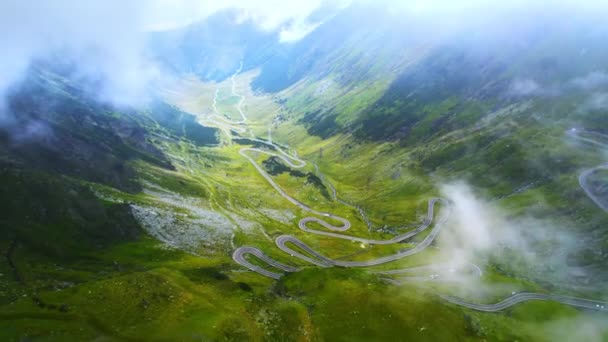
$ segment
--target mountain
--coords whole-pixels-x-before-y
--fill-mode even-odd
[[[601,162],[601,155],[578,145],[565,133],[574,128],[605,134],[606,106],[592,105],[606,90],[607,51],[600,42],[607,38],[607,32],[594,21],[577,15],[564,19],[547,14],[534,20],[521,19],[516,28],[511,28],[511,22],[479,23],[432,35],[407,29],[412,26],[425,32],[418,20],[409,21],[372,6],[352,6],[292,47],[293,58],[280,59],[261,66],[260,74],[251,82],[254,88],[275,92],[284,109],[279,121],[273,121],[274,135],[290,142],[297,149],[306,151],[337,185],[350,190],[354,183],[372,193],[359,193],[361,206],[372,211],[375,191],[404,192],[403,183],[408,177],[430,177],[444,182],[459,179],[485,191],[486,195],[512,211],[511,215],[551,218],[563,222],[563,228],[586,242],[593,235],[596,240],[566,251],[573,275],[580,266],[597,278],[596,284],[603,282],[600,270],[605,261],[603,250],[607,242],[604,231],[605,213],[594,209],[576,182],[579,171]],[[590,279],[574,277],[557,281],[587,284]],[[536,270],[536,281],[549,276]],[[533,198],[546,205],[530,205]],[[289,76],[279,81],[280,74]]]
[[[58,314],[67,318],[79,309],[60,300],[50,299],[40,293],[68,288],[95,279],[109,277],[100,275],[115,270],[117,262],[105,259],[103,251],[129,243],[146,241],[144,234],[127,203],[114,203],[101,199],[92,184],[131,194],[141,193],[142,188],[138,178],[138,169],[148,167],[171,172],[175,168],[162,150],[157,147],[160,140],[178,141],[182,139],[192,144],[205,145],[217,143],[214,129],[198,126],[193,117],[163,103],[150,104],[150,109],[121,108],[99,101],[90,93],[91,85],[86,85],[65,68],[53,63],[43,62],[33,66],[20,86],[13,88],[5,108],[9,114],[0,128],[0,169],[2,184],[1,196],[4,209],[0,217],[2,237],[0,245],[7,262],[2,264],[1,299],[3,318],[10,317],[8,306],[15,307],[15,302],[22,298],[26,299],[22,304],[49,315]],[[9,339],[13,330],[3,328],[3,339]],[[22,330],[20,334],[30,334],[34,330]]]
[[[361,1],[345,6],[323,5],[306,18],[312,30],[298,41],[284,41],[281,32],[294,22],[270,30],[260,28],[259,19],[237,10],[222,10],[181,29],[149,33],[147,52],[171,81],[154,88],[150,101],[136,106],[118,105],[99,99],[100,80],[86,79],[63,56],[36,61],[8,94],[0,122],[0,233],[0,340],[278,340],[479,340],[600,341],[608,338],[605,306],[608,300],[608,238],[606,150],[608,138],[608,30],[596,16],[539,7],[462,18],[449,11],[407,10],[390,1],[375,3]]]
[[[222,80],[233,74],[239,67],[239,63],[247,55],[247,60],[242,67],[246,70],[263,63],[279,49],[278,35],[274,32],[266,32],[260,29],[250,20],[240,22],[238,12],[229,10],[215,14],[206,20],[177,30],[156,32],[151,35],[149,44],[151,52],[168,69],[178,73],[192,73],[206,80]]]

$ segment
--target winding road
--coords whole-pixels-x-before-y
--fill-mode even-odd
[[[526,301],[540,300],[541,301],[553,301],[572,306],[587,309],[596,310],[604,312],[608,312],[608,303],[593,300],[571,297],[547,294],[522,292],[515,294],[496,304],[479,304],[467,302],[455,297],[443,295],[438,296],[451,303],[480,311],[491,312],[499,311],[519,303]]]
[[[437,272],[445,272],[451,275],[457,273],[461,273],[465,265],[443,264],[432,264],[430,265],[426,265],[415,267],[385,271],[377,271],[372,273],[383,275],[396,275],[414,273],[422,271],[432,271],[432,274],[425,276],[403,276],[395,279],[389,278],[381,278],[384,280],[394,284],[401,285],[407,281],[450,281],[454,279],[451,277],[445,277]],[[470,268],[474,275],[480,278],[484,274],[480,267],[472,263],[466,263],[466,266]]]
[[[283,264],[265,255],[262,251],[257,248],[248,246],[244,246],[237,249],[233,255],[233,260],[238,263],[259,274],[272,278],[277,279],[281,278],[284,274],[272,272],[267,270],[262,267],[254,265],[245,258],[246,255],[252,255],[265,262],[269,265],[273,267],[281,270],[287,272],[295,272],[300,269],[294,267]]]
[[[427,215],[417,228],[389,239],[383,240],[363,238],[334,232],[335,231],[343,232],[351,227],[350,221],[334,214],[316,210],[288,195],[248,153],[260,153],[279,158],[292,168],[301,168],[307,165],[305,161],[284,151],[281,147],[271,141],[270,129],[268,141],[255,138],[248,139],[271,147],[277,153],[248,146],[239,150],[239,154],[248,161],[269,184],[285,199],[302,210],[314,215],[301,219],[298,224],[299,229],[309,233],[375,245],[387,245],[401,242],[425,231],[433,223],[435,216],[435,204],[440,203],[447,209],[440,214],[429,234],[412,248],[403,249],[394,254],[365,261],[353,261],[332,259],[319,253],[294,236],[282,235],[276,238],[275,243],[279,249],[291,256],[316,266],[325,268],[334,266],[349,267],[365,267],[383,264],[407,257],[423,251],[431,244],[439,233],[448,216],[451,206],[447,199],[433,198],[428,201]],[[536,293],[518,293],[496,304],[480,304],[470,303],[455,297],[443,295],[438,295],[448,302],[476,310],[491,312],[498,311],[524,301],[537,300],[550,300],[581,308],[607,311],[608,303],[585,299]],[[300,268],[284,264],[269,257],[256,247],[242,246],[234,251],[232,257],[235,262],[261,275],[279,280],[285,273],[298,272]],[[213,102],[214,114],[221,122],[211,119],[204,120],[219,126],[231,135],[231,132],[243,133],[247,131],[247,118],[241,107],[246,98],[236,93],[235,77],[241,72],[243,65],[241,61],[239,68],[231,77],[233,96],[239,96],[240,100],[236,106],[242,119],[235,121],[222,117],[217,110],[217,97],[219,91],[217,87]],[[421,270],[438,270],[447,269],[451,272],[453,268],[443,265],[428,265],[405,269],[373,272],[383,275],[403,274]],[[325,180],[317,165],[313,164],[320,179],[331,188],[333,199],[343,204],[357,209],[363,218],[368,228],[372,228],[371,223],[361,208],[339,199],[335,188]],[[605,210],[608,210],[595,200],[592,194],[586,188],[586,178],[597,170],[608,168],[608,164],[584,171],[579,178],[580,185],[594,201]],[[435,277],[410,276],[397,279],[382,278],[389,282],[400,286],[404,281],[419,280],[428,280]],[[245,256],[252,256],[271,267],[282,272],[270,271],[249,261]],[[331,231],[324,231],[309,228],[308,224],[314,222]],[[470,264],[477,276],[482,277],[483,271],[476,265]],[[335,225],[324,220],[328,218],[341,223],[341,225]],[[582,138],[588,142],[597,143],[592,139]],[[575,135],[575,131],[570,132]],[[298,249],[293,249],[290,245]]]
[[[588,178],[599,171],[608,170],[608,162],[582,171],[579,175],[578,180],[581,187],[590,199],[600,208],[604,211],[608,213],[608,199],[600,198],[593,190],[589,184]],[[599,138],[608,142],[608,135],[607,135],[582,129],[573,128],[567,131],[567,135],[575,139],[601,148],[608,149],[608,143],[605,143],[599,140]],[[589,137],[582,136],[582,134],[588,135]]]
[[[579,176],[578,180],[581,187],[585,192],[590,199],[599,207],[606,212],[608,212],[608,200],[603,199],[595,194],[592,190],[587,179],[595,173],[602,170],[608,170],[608,163],[588,169],[584,170]]]
[[[312,221],[317,222],[327,228],[332,230],[341,231],[348,230],[351,226],[350,221],[330,213],[318,211],[311,208],[287,194],[265,171],[262,167],[257,164],[246,152],[256,152],[278,157],[287,162],[291,167],[301,167],[305,165],[298,166],[291,163],[288,159],[281,155],[256,148],[241,148],[239,154],[249,161],[274,189],[283,197],[293,204],[303,210],[319,216],[327,217],[341,222],[342,226],[335,226],[325,221],[315,217],[308,217],[302,220],[307,220],[306,222]]]
[[[434,198],[428,201],[428,207],[427,216],[419,226],[415,229],[389,239],[383,240],[362,238],[341,234],[316,230],[308,228],[306,223],[311,222],[317,222],[324,226],[324,224],[318,221],[318,219],[311,217],[304,218],[299,222],[298,227],[302,230],[311,233],[359,242],[378,245],[385,245],[397,243],[412,237],[427,229],[431,225],[434,215],[434,207],[436,203],[441,202],[447,205],[447,201],[439,198]]]
[[[235,121],[221,115],[217,107],[217,101],[219,93],[219,87],[216,87],[212,105],[213,111],[214,113],[210,115],[210,118],[205,118],[201,120],[201,123],[209,123],[225,131],[229,136],[231,131],[234,131],[240,134],[247,132],[248,129],[244,125],[248,120],[242,109],[242,105],[244,102],[245,98],[236,92],[236,88],[235,77],[242,71],[243,65],[242,60],[239,67],[231,77],[231,91],[233,96],[240,97],[240,99],[236,107],[242,119]]]

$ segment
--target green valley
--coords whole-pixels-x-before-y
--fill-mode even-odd
[[[131,33],[126,21],[112,22],[121,32],[87,29],[74,35],[50,27],[72,22],[51,11],[52,26],[39,28],[61,43],[29,62],[9,88],[0,83],[0,233],[0,341],[603,341],[608,339],[608,165],[608,51],[601,4],[588,7],[572,3],[561,6],[476,4],[469,7],[434,1],[427,6],[385,0],[284,5],[292,10],[280,13],[273,4],[177,5],[173,8],[159,3],[120,8],[142,22],[148,9],[155,19],[189,14],[167,29],[170,19]],[[113,4],[73,9],[84,18],[119,9]],[[114,77],[128,87],[144,79],[143,90],[125,102],[129,88],[113,87]],[[127,45],[141,33],[143,50],[131,55]],[[26,7],[9,9],[29,19]],[[129,63],[144,57],[142,71]],[[28,29],[16,35],[25,41]]]

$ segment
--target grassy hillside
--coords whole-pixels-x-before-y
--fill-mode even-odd
[[[515,292],[532,291],[607,300],[608,218],[582,190],[577,178],[581,171],[605,162],[605,150],[565,134],[572,127],[607,134],[606,83],[603,79],[605,50],[601,47],[580,55],[581,41],[591,44],[601,37],[558,36],[569,49],[557,48],[554,35],[539,36],[525,45],[495,43],[485,51],[471,51],[488,37],[472,37],[468,45],[427,43],[392,32],[406,26],[396,16],[386,20],[363,7],[353,7],[329,21],[303,40],[268,58],[262,44],[232,52],[222,67],[211,68],[222,53],[209,53],[199,65],[188,65],[199,45],[190,46],[177,60],[189,75],[161,91],[161,98],[142,109],[119,108],[92,100],[85,87],[63,73],[42,66],[32,71],[23,88],[12,93],[10,105],[16,119],[2,129],[0,137],[0,199],[4,205],[0,218],[0,253],[0,340],[159,340],[278,341],[427,340],[432,341],[605,340],[608,335],[605,315],[544,301],[526,302],[496,313],[479,312],[447,303],[438,294],[452,294],[475,302],[496,303]],[[239,152],[245,146],[276,153],[276,149],[251,138],[270,139],[309,162],[299,170],[259,150],[246,152],[288,195],[310,206],[351,220],[352,228],[345,233],[372,239],[388,239],[409,230],[426,216],[428,200],[445,192],[442,185],[460,180],[470,185],[479,201],[498,210],[526,245],[526,255],[506,242],[470,256],[483,268],[483,275],[443,282],[418,271],[423,280],[394,285],[375,272],[447,262],[455,257],[441,239],[417,255],[370,268],[317,268],[278,249],[274,241],[279,235],[291,234],[329,258],[362,261],[389,255],[418,244],[429,231],[396,245],[371,245],[307,233],[298,228],[298,221],[310,214],[283,198]],[[302,269],[276,281],[247,270],[232,260],[232,252],[239,246],[255,246],[275,260]],[[242,107],[249,120],[240,133],[210,122],[216,89],[216,107],[230,119],[238,119],[232,87],[245,98]],[[200,78],[221,79],[234,72],[234,64],[244,51],[255,55],[244,61],[246,71],[232,81],[204,82]],[[601,190],[603,172],[590,179]],[[227,47],[241,46],[237,31]],[[221,44],[214,37],[199,44]],[[269,267],[251,257],[256,266]]]
[[[563,103],[555,104],[547,99],[534,100],[523,98],[494,111],[483,111],[478,120],[453,127],[448,126],[449,131],[408,146],[399,141],[374,141],[358,139],[347,131],[328,135],[326,139],[310,133],[301,119],[307,115],[294,109],[300,107],[323,105],[325,98],[310,98],[306,100],[291,89],[275,97],[259,96],[245,88],[253,76],[249,73],[237,77],[237,86],[246,97],[245,104],[253,134],[264,139],[270,127],[273,141],[287,143],[306,159],[317,163],[327,179],[335,186],[340,197],[363,208],[377,230],[369,231],[355,210],[327,199],[319,188],[302,176],[313,170],[294,170],[265,155],[256,155],[256,159],[289,194],[304,202],[350,219],[354,235],[383,238],[399,232],[397,227],[416,221],[426,209],[425,200],[438,193],[437,184],[454,179],[464,179],[483,191],[483,197],[500,207],[513,217],[530,216],[560,222],[554,233],[565,227],[589,244],[583,249],[574,248],[567,250],[568,265],[559,267],[569,271],[555,271],[562,258],[545,265],[532,265],[506,249],[498,251],[486,261],[483,281],[488,288],[502,289],[493,295],[474,299],[478,301],[497,301],[515,291],[546,291],[586,297],[605,298],[602,249],[605,241],[584,239],[585,235],[602,236],[605,217],[585,195],[575,181],[580,168],[601,163],[602,153],[568,139],[565,132],[574,122],[601,120],[602,112],[592,111],[584,114],[566,112]],[[399,296],[412,291],[382,284],[378,289],[356,295],[358,289],[380,284],[373,276],[353,270],[322,270],[310,269],[282,278],[287,290],[296,289],[299,294],[294,300],[308,305],[313,325],[324,338],[351,339],[361,336],[379,336],[395,327],[413,327],[403,338],[414,336],[414,329],[427,330],[420,320],[417,328],[393,316],[407,309],[383,302],[397,291]],[[419,297],[406,295],[396,303],[411,305],[418,299],[425,301],[419,311],[456,322],[453,331],[460,331],[455,338],[480,337],[503,340],[518,338],[541,340],[555,338],[549,331],[559,322],[572,327],[582,320],[596,320],[557,304],[545,303],[528,303],[499,314],[479,314],[458,308],[448,308],[441,302],[425,302],[434,296],[431,289],[443,292],[459,288],[425,283],[413,287],[422,292]],[[358,244],[301,233],[295,226],[299,213],[268,187],[245,162],[242,167],[226,174],[244,180],[234,189],[232,181],[225,183],[224,191],[238,190],[230,195],[233,205],[226,210],[251,206],[252,211],[270,213],[265,209],[252,209],[263,203],[296,214],[283,225],[252,219],[262,224],[264,235],[244,231],[235,235],[234,246],[250,245],[258,247],[271,257],[291,265],[308,266],[277,250],[271,239],[285,233],[295,235],[313,248],[332,258],[345,257],[352,260],[366,260],[395,252],[400,246],[376,246],[362,250]],[[439,254],[429,250],[420,255],[379,267],[385,269],[416,266],[441,259]],[[560,242],[540,239],[533,246],[541,258],[552,258],[552,250]],[[376,317],[382,310],[385,306],[388,318],[375,326],[366,326],[371,319],[352,320],[360,314]],[[240,157],[235,153],[241,146],[222,147],[223,154],[236,162]],[[325,317],[348,316],[341,324],[325,322]],[[562,277],[583,267],[585,276]],[[432,329],[429,339],[440,338],[441,331]],[[572,95],[572,102],[585,101],[581,93]],[[463,312],[461,318],[448,318],[451,311]],[[279,108],[273,116],[259,108]],[[551,110],[552,114],[545,117],[536,114],[541,110]],[[187,94],[175,102],[188,105]],[[269,194],[263,201],[257,201],[262,192]],[[204,118],[210,111],[200,111],[199,117]],[[411,316],[403,313],[402,319],[408,322]],[[241,196],[250,197],[248,201],[240,201]],[[242,179],[245,172],[252,178]],[[346,276],[349,281],[336,280]],[[369,298],[374,293],[380,297]]]

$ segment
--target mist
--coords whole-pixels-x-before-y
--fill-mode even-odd
[[[316,16],[317,11],[327,7],[344,8],[356,1],[369,5],[371,1],[323,0],[290,3],[287,7],[283,2],[275,0],[259,0],[255,1],[231,0],[221,2],[186,0],[171,1],[165,0],[137,0],[125,2],[116,0],[77,2],[62,0],[21,1],[9,0],[0,2],[0,46],[3,52],[0,59],[0,97],[4,97],[8,88],[20,81],[33,60],[50,57],[73,60],[81,77],[102,81],[98,94],[100,99],[120,104],[136,105],[146,101],[151,85],[165,73],[146,53],[147,32],[157,30],[170,30],[186,26],[225,9],[235,9],[240,13],[237,21],[251,20],[262,30],[278,32],[280,41],[286,43],[294,42],[302,38],[327,18]],[[558,17],[566,13],[570,16],[584,16],[588,20],[601,17],[608,8],[602,1],[588,1],[583,3],[572,1],[540,2],[515,1],[507,4],[490,1],[473,0],[453,2],[440,0],[430,1],[383,1],[375,6],[383,6],[398,16],[419,18],[416,23],[426,22],[425,31],[416,34],[433,36],[436,30],[449,32],[481,24],[493,34],[503,29],[491,30],[495,22],[514,28],[515,24],[531,20],[542,20],[546,17]]]
[[[539,219],[531,215],[512,215],[486,199],[467,184],[459,181],[440,185],[441,195],[453,202],[453,207],[450,216],[438,238],[438,244],[442,257],[457,265],[476,264],[481,266],[488,265],[500,268],[503,272],[558,287],[571,289],[587,285],[591,275],[582,267],[568,262],[569,258],[585,246],[580,237],[560,224],[549,219]],[[467,291],[474,289],[489,292],[496,289],[500,290],[500,286],[493,284],[493,289],[484,287],[476,276],[460,279],[465,282]],[[537,203],[542,203],[543,199],[539,197]]]
[[[20,80],[32,62],[38,59],[60,58],[64,63],[66,58],[76,63],[78,73],[83,77],[103,80],[99,95],[101,99],[120,103],[138,103],[145,92],[145,86],[157,71],[152,63],[146,60],[142,54],[145,40],[143,33],[139,28],[143,23],[141,16],[137,14],[144,2],[133,1],[126,3],[116,1],[94,2],[75,2],[66,0],[29,2],[8,0],[0,3],[0,45],[4,52],[0,57],[0,72],[2,76],[0,86],[0,95],[5,95],[7,88]]]
[[[239,10],[239,20],[251,20],[264,30],[278,30],[283,41],[297,40],[310,31],[318,22],[309,22],[308,17],[326,2],[312,1],[283,7],[281,2],[272,0],[262,1],[226,1],[222,2],[185,0],[176,1],[156,0],[152,1],[136,0],[127,2],[114,0],[77,2],[65,0],[53,0],[30,1],[9,0],[0,2],[0,47],[3,52],[0,56],[0,111],[4,108],[3,101],[9,89],[23,79],[29,67],[36,60],[65,63],[70,62],[75,66],[78,79],[94,80],[100,87],[94,91],[100,100],[120,105],[140,105],[146,101],[155,82],[159,81],[165,72],[145,51],[149,32],[153,30],[170,30],[196,22],[222,10],[232,8]],[[334,1],[339,5],[345,2]]]

